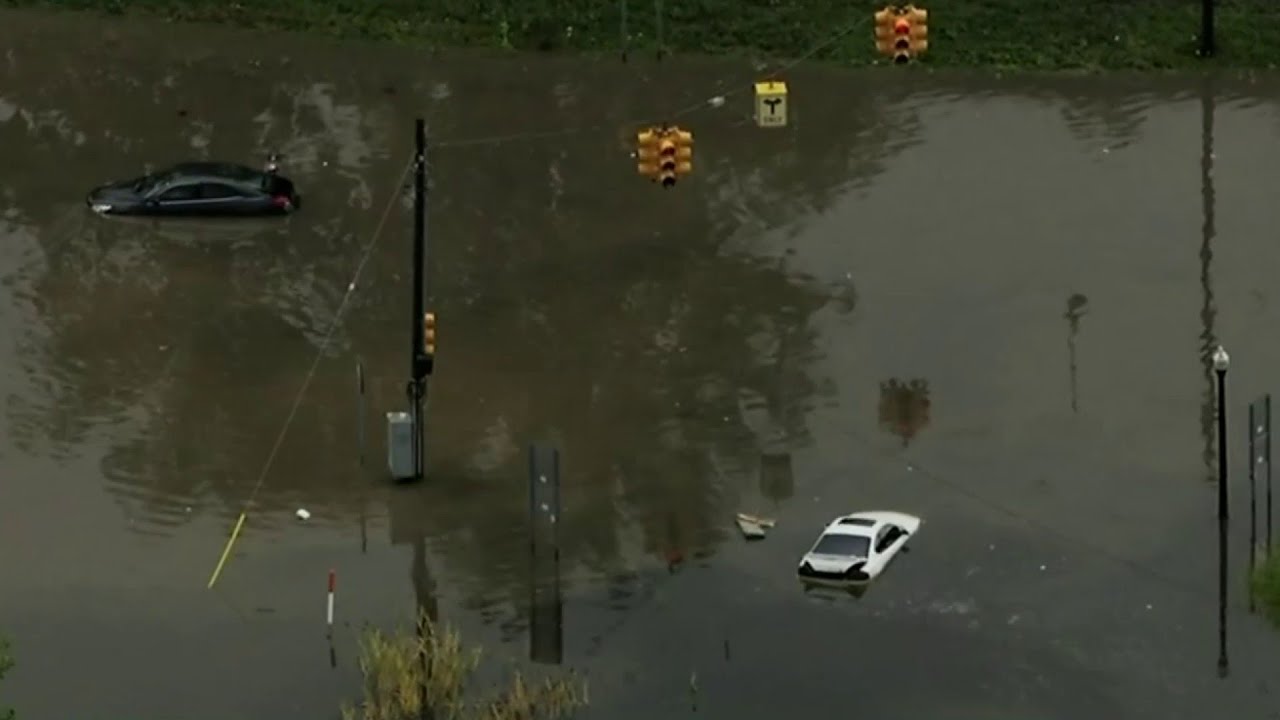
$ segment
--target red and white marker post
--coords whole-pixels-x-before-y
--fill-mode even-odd
[[[331,569],[328,574],[327,614],[326,612],[327,626],[331,634],[334,618],[335,594],[336,584],[336,571]]]

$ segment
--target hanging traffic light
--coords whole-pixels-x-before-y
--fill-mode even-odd
[[[894,41],[894,49],[893,60],[895,64],[905,64],[911,59],[910,48],[910,43],[911,25],[910,21],[903,17],[896,18],[893,25]]]
[[[904,64],[918,57],[927,50],[927,26],[928,12],[910,5],[905,6],[889,6],[875,13],[875,34],[877,51],[881,54],[892,58],[895,64]]]
[[[659,182],[665,189],[675,185],[677,181],[676,171],[677,165],[676,155],[678,148],[675,138],[665,133],[659,141]]]
[[[907,14],[910,29],[908,34],[910,55],[912,59],[918,58],[928,50],[928,14],[927,10],[916,8],[908,5]]]
[[[637,136],[637,168],[639,173],[666,188],[673,186],[681,176],[692,173],[692,133],[673,127],[664,127],[641,130]]]
[[[659,173],[658,157],[659,153],[658,145],[660,138],[660,131],[650,128],[639,132],[637,136],[637,148],[636,155],[638,172],[643,176],[656,181]]]

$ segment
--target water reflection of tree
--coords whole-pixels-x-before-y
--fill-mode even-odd
[[[754,468],[761,442],[742,421],[743,394],[763,397],[787,436],[803,442],[805,407],[816,385],[805,370],[815,342],[807,318],[828,301],[824,290],[725,240],[734,229],[722,191],[726,178],[760,176],[767,181],[733,191],[773,216],[747,236],[830,201],[837,188],[879,168],[884,153],[871,138],[884,123],[872,102],[852,118],[809,112],[809,130],[823,139],[798,141],[788,155],[736,139],[708,157],[697,178],[666,194],[642,183],[608,134],[473,148],[443,148],[433,155],[434,302],[441,318],[441,360],[430,402],[429,461],[434,477],[420,492],[423,524],[451,540],[443,552],[522,605],[523,573],[511,571],[521,555],[526,509],[521,448],[532,439],[552,438],[565,455],[565,563],[605,566],[620,554],[619,524],[639,525],[648,550],[706,549],[722,536],[737,488],[720,476],[715,456]],[[177,505],[208,496],[238,508],[261,467],[356,259],[354,242],[366,240],[373,220],[344,209],[357,181],[305,166],[298,171],[313,200],[293,230],[249,234],[245,241],[192,247],[145,226],[72,231],[59,241],[38,291],[50,333],[44,361],[62,369],[64,390],[54,391],[54,413],[81,418],[122,416],[149,400],[152,411],[142,437],[117,438],[103,468],[134,511],[152,508],[181,523]],[[350,355],[324,365],[256,506],[265,511],[303,495],[317,518],[353,516],[354,431]],[[340,341],[365,356],[378,410],[398,408],[406,367],[404,329],[408,327],[405,231],[393,228],[366,272],[367,289]],[[621,103],[615,75],[599,72],[565,111],[546,88],[512,91],[504,121],[535,117],[539,128],[642,106],[632,87]],[[75,127],[135,127],[128,112],[106,117],[85,95],[110,95],[109,109],[144,103],[160,80],[73,88],[53,72],[18,102],[55,104],[66,94],[66,118]],[[121,155],[131,162],[183,152],[189,139],[171,131],[163,141],[129,142],[100,155],[90,172],[106,176]],[[9,168],[39,176],[42,169],[74,162],[73,145],[61,142],[18,150]],[[212,116],[218,152],[256,141],[260,124],[248,114]],[[463,129],[495,123],[491,106],[475,105],[447,112],[438,124]],[[65,210],[46,201],[51,179],[18,194],[40,223]],[[105,257],[122,257],[119,271],[95,286],[81,269]],[[376,107],[386,102],[380,88],[351,85],[334,94]],[[381,155],[397,158],[407,149],[399,137],[376,136],[378,125],[364,128]],[[386,198],[395,160],[367,175]],[[473,69],[457,70],[458,87],[483,81]],[[294,107],[283,99],[266,114],[288,118]],[[337,143],[332,133],[316,132],[314,142]],[[904,137],[908,127],[898,124],[883,137]],[[411,113],[399,118],[408,141]],[[152,120],[173,108],[162,101]],[[299,81],[294,96],[314,87]]]
[[[929,423],[931,406],[928,381],[921,379],[902,381],[895,378],[880,383],[879,419],[882,427],[887,431],[901,438],[904,447],[908,445],[923,428]]]
[[[1059,104],[1060,113],[1068,130],[1080,141],[1092,144],[1101,142],[1111,149],[1119,149],[1134,141],[1142,129],[1152,107],[1190,98],[1187,85],[1180,77],[1157,78],[1146,74],[1134,75],[1109,75],[1102,79],[1086,76],[1037,76],[1009,81],[1008,94],[1052,101]]]

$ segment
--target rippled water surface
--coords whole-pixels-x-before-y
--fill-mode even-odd
[[[1278,388],[1276,139],[1280,78],[1010,78],[807,70],[791,73],[792,127],[767,133],[750,125],[747,66],[677,59],[656,67],[564,59],[456,57],[284,37],[5,12],[0,22],[0,530],[0,630],[13,638],[19,664],[2,689],[21,717],[326,718],[357,691],[353,641],[359,624],[395,622],[426,602],[506,664],[527,655],[526,446],[548,440],[563,452],[564,662],[590,674],[594,717],[773,716],[857,711],[862,717],[1280,718],[1275,682],[1280,639],[1242,608],[1247,512],[1242,414],[1249,399]],[[100,220],[81,205],[88,186],[186,157],[257,162],[279,149],[307,204],[289,220],[246,224]],[[410,201],[404,173],[418,114],[432,129],[431,302],[440,317],[440,356],[430,395],[429,481],[396,489],[385,480],[382,412],[401,409],[408,370]],[[915,547],[862,600],[801,592],[793,562],[835,513],[894,507],[926,518]],[[1213,396],[1207,352],[1220,341],[1232,352],[1233,676],[1216,679]],[[696,175],[667,193],[642,183],[626,153],[635,121],[734,90],[727,103],[679,118],[697,136]],[[244,534],[214,592],[204,588],[228,532],[261,476]],[[328,568],[339,574],[335,669],[324,636],[324,586]],[[731,525],[739,510],[778,518],[768,540],[745,545]],[[262,467],[318,352],[322,358],[270,472]],[[376,242],[330,343],[323,343],[368,243]],[[903,398],[928,396],[928,416],[905,414]],[[370,380],[363,406],[354,391],[358,359]],[[679,79],[667,108],[657,83]],[[388,229],[373,234],[389,201]]]

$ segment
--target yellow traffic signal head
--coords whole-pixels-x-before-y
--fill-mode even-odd
[[[674,134],[666,134],[659,142],[659,154],[660,180],[663,187],[672,187],[676,182],[678,144]]]
[[[903,64],[918,56],[927,50],[927,29],[928,11],[909,5],[904,6],[889,6],[875,13],[875,35],[877,51],[881,54],[892,58],[896,64]]]
[[[423,322],[424,324],[424,354],[431,356],[435,355],[436,345],[436,318],[434,312],[428,312],[424,314]]]
[[[874,13],[875,27],[875,36],[877,51],[884,55],[892,55],[893,23],[897,16],[889,7]]]
[[[647,177],[655,178],[659,172],[658,161],[658,147],[659,135],[652,129],[641,130],[637,135],[637,169],[640,174]]]
[[[928,29],[927,24],[928,12],[922,9],[912,8],[907,13],[911,21],[910,26],[910,49],[913,57],[917,57],[927,51],[928,45]]]
[[[692,133],[664,125],[660,127],[653,127],[640,131],[637,135],[637,156],[639,173],[655,182],[659,182],[665,187],[673,186],[680,175],[692,172]]]
[[[900,16],[893,22],[893,30],[894,38],[893,42],[894,56],[894,62],[900,64],[904,63],[910,60],[911,41],[911,35],[912,23],[904,16]]]

